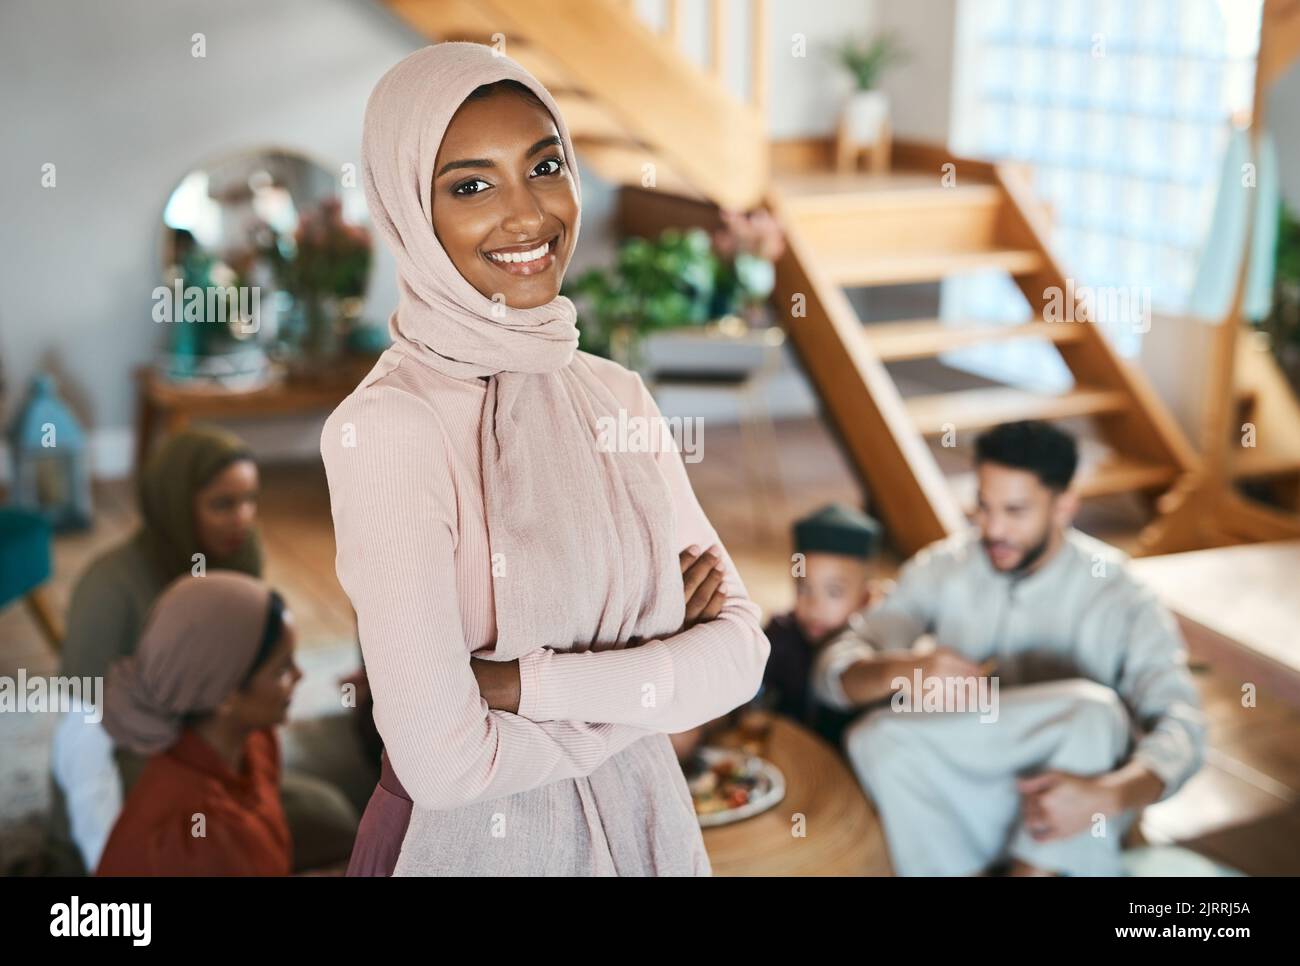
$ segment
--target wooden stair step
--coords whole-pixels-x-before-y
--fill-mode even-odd
[[[1007,199],[999,185],[974,183],[944,188],[935,174],[905,176],[849,177],[827,180],[821,189],[802,194],[797,181],[793,197],[784,197],[783,212],[793,230],[800,234],[834,281],[841,285],[926,281],[985,268],[1024,272],[1039,267],[1043,258],[1037,249],[1026,255],[1024,242],[1005,240]]]
[[[1081,496],[1087,498],[1104,496],[1172,485],[1179,475],[1179,470],[1173,465],[1152,463],[1117,454],[1101,464],[1081,469],[1077,486]]]
[[[1146,462],[1114,453],[1098,464],[1081,465],[1076,478],[1075,486],[1081,498],[1090,499],[1171,486],[1179,474],[1174,466]],[[977,501],[977,477],[975,471],[968,471],[949,477],[949,484],[963,509],[969,516],[975,512]]]
[[[925,435],[940,435],[950,429],[982,429],[1005,422],[1029,419],[1053,420],[1123,411],[1131,405],[1131,397],[1125,391],[1099,388],[1077,387],[1061,395],[1044,395],[1007,387],[992,387],[911,397],[904,401],[918,431]]]
[[[785,197],[787,212],[802,222],[816,215],[829,215],[855,217],[865,214],[882,214],[900,209],[910,212],[928,208],[981,208],[994,212],[1004,203],[1005,197],[998,185],[983,183],[966,184],[943,188],[937,173],[908,172],[877,175],[862,173],[807,172],[796,175],[777,174],[772,178]]]
[[[934,357],[944,352],[981,345],[1024,339],[1039,339],[1059,344],[1076,341],[1084,335],[1080,327],[1074,324],[1039,321],[1009,325],[969,324],[958,325],[946,324],[941,320],[907,320],[865,325],[864,331],[873,350],[882,361],[891,362]]]
[[[940,281],[947,277],[983,271],[1004,271],[1014,276],[1031,274],[1040,270],[1044,263],[1044,256],[1038,250],[1013,248],[990,248],[963,252],[942,252],[887,255],[852,253],[816,252],[816,264],[827,279],[842,286],[878,286]]]
[[[1258,480],[1300,474],[1300,453],[1289,452],[1262,447],[1245,447],[1232,450],[1230,457],[1230,467],[1233,478],[1240,480]]]

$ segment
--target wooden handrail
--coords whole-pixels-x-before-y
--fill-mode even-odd
[[[665,21],[662,35],[675,47],[680,47],[682,38],[681,29],[681,17],[680,0],[666,0]]]
[[[770,87],[769,75],[770,63],[768,48],[770,22],[768,0],[749,0],[750,42],[748,56],[748,100],[763,120],[765,129]],[[730,18],[725,0],[709,0],[709,72],[720,83],[727,85],[728,35]],[[683,44],[682,13],[680,0],[665,0],[663,21],[659,31],[661,37],[680,52]]]
[[[751,101],[760,118],[766,131],[767,125],[769,89],[769,58],[768,45],[769,23],[767,0],[751,0],[750,94]]]

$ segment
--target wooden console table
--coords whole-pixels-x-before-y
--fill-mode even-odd
[[[135,372],[137,391],[137,412],[134,469],[138,475],[155,434],[177,432],[197,420],[250,420],[331,410],[345,398],[374,365],[377,357],[349,358],[330,373],[308,380],[284,376],[266,386],[253,390],[239,391],[175,382],[165,379],[151,366],[140,367]]]

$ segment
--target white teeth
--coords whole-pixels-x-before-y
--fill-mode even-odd
[[[549,243],[545,243],[537,248],[526,252],[510,253],[487,253],[488,257],[495,261],[502,262],[520,263],[536,260],[545,255],[549,248]]]

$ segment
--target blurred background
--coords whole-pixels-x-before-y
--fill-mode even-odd
[[[1213,729],[1210,763],[1178,796],[1144,811],[1141,835],[1248,874],[1300,873],[1300,592],[1300,67],[1300,4],[1256,0],[664,0],[528,3],[511,0],[11,1],[0,7],[0,112],[10,145],[0,156],[0,412],[3,416],[0,675],[56,673],[72,588],[87,565],[139,525],[135,477],[157,440],[195,423],[216,423],[237,433],[256,453],[265,576],[293,605],[306,680],[295,697],[287,759],[314,754],[362,806],[374,776],[347,773],[329,750],[356,737],[338,722],[337,682],[358,665],[353,612],[336,579],[328,494],[318,452],[321,423],[388,345],[387,320],[397,300],[394,263],[370,227],[358,172],[361,120],[369,90],[390,65],[424,44],[451,39],[496,44],[534,73],[555,96],[574,135],[585,211],[565,290],[579,303],[583,347],[639,369],[668,417],[697,417],[705,428],[701,460],[687,463],[696,492],[767,617],[792,607],[791,522],[834,500],[861,507],[880,523],[885,543],[871,570],[884,579],[921,546],[963,527],[974,496],[968,441],[975,431],[1012,418],[1050,418],[1079,433],[1084,452],[1082,529],[1132,553],[1184,624]],[[0,867],[35,869],[50,803],[51,715],[0,714]],[[851,776],[827,745],[809,775],[785,777],[808,811],[847,814],[837,854],[792,858],[782,871],[879,871],[880,839]],[[709,843],[718,871],[774,871],[743,864],[757,849],[739,824]],[[187,292],[217,292],[191,320]],[[1243,707],[1242,682],[1258,685],[1258,704]]]

